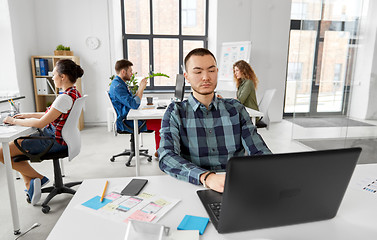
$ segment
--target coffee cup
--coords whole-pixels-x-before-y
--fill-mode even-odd
[[[153,97],[147,97],[147,105],[153,105]]]

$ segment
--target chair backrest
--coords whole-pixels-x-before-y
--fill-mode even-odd
[[[68,147],[68,157],[69,161],[70,161],[79,154],[79,153],[81,149],[81,141],[80,132],[78,128],[79,119],[83,108],[84,106],[87,95],[85,95],[80,98],[76,99],[72,107],[68,117],[62,129],[62,136],[64,140],[67,143]]]
[[[263,119],[263,123],[264,121],[267,125],[267,129],[268,128],[270,121],[268,114],[269,107],[274,95],[276,91],[276,89],[269,89],[267,90],[266,90],[258,106],[260,111],[264,114]]]
[[[115,119],[114,120],[112,124],[113,131],[115,136],[117,135],[117,129],[116,122],[117,118],[116,120],[117,115],[116,111],[113,105],[108,91],[105,91],[106,98],[109,104],[110,105],[113,112],[113,115]]]

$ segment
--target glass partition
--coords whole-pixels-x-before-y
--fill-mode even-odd
[[[350,147],[360,147],[364,148],[358,163],[377,162],[377,121],[367,120],[360,118],[351,117],[349,113],[350,103],[358,99],[352,99],[352,88],[355,77],[356,58],[359,46],[359,32],[363,1],[349,0],[345,1],[329,0],[293,0],[291,10],[291,26],[287,70],[286,88],[284,110],[284,119],[292,123],[292,138],[309,147],[316,150]]]

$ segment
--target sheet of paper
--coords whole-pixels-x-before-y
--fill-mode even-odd
[[[105,197],[103,203],[100,203],[98,195],[89,199],[76,207],[89,213],[99,215],[117,222],[127,222],[127,219],[137,219],[137,220],[155,223],[165,214],[177,204],[180,200],[145,192],[140,193],[138,196],[123,196],[118,192],[118,188],[114,187],[113,189],[109,189],[109,193]],[[115,188],[117,191],[114,191]]]
[[[147,222],[150,222],[157,216],[153,214],[149,214],[144,212],[140,210],[137,210],[124,221],[127,223],[129,219],[130,220],[135,220]]]

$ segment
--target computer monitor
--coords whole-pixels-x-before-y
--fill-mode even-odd
[[[184,75],[182,74],[177,74],[176,77],[175,96],[174,94],[176,100],[179,101],[183,101],[184,97],[185,81]]]

